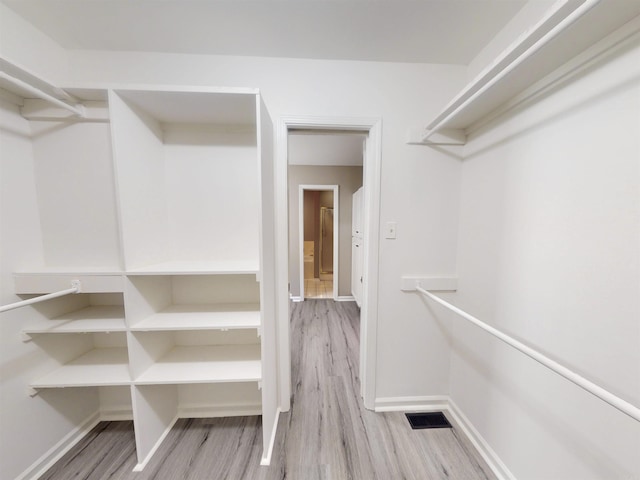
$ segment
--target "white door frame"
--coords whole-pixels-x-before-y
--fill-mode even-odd
[[[333,208],[334,212],[333,219],[333,277],[332,298],[337,301],[338,295],[339,253],[339,185],[299,185],[299,252],[300,292],[300,301],[304,301],[305,296],[304,283],[304,190],[315,191],[333,191]]]
[[[361,312],[361,339],[360,365],[361,393],[366,409],[374,410],[375,399],[375,375],[376,371],[378,299],[378,268],[380,228],[380,198],[382,118],[293,116],[283,116],[277,121],[276,136],[275,181],[276,201],[276,298],[279,399],[280,411],[288,411],[290,407],[291,385],[291,365],[289,307],[288,216],[288,130],[303,129],[320,129],[368,132],[363,181],[365,187],[364,204],[364,237],[363,298]]]

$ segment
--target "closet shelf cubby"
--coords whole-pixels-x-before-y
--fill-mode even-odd
[[[137,385],[168,384],[245,382],[261,381],[260,345],[225,345],[221,346],[199,345],[177,346],[173,348],[134,380]]]
[[[93,349],[75,359],[70,361],[35,381],[31,384],[31,388],[53,388],[76,387],[107,386],[131,385],[127,349],[123,347],[105,347]]]

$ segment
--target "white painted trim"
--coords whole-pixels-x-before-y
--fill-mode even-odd
[[[415,412],[444,411],[449,414],[455,425],[469,440],[499,480],[516,480],[515,476],[511,473],[505,464],[450,397],[445,395],[435,396],[380,397],[375,400],[375,412]]]
[[[333,191],[334,226],[333,235],[333,273],[335,281],[332,284],[332,297],[335,301],[338,296],[338,283],[337,279],[339,275],[339,207],[339,185],[300,185],[299,186],[299,229],[298,233],[299,261],[299,296],[304,302],[304,210],[304,190],[317,191]]]
[[[364,163],[364,184],[363,229],[364,251],[363,282],[363,295],[361,313],[361,348],[360,363],[361,393],[365,408],[373,411],[376,396],[377,346],[379,258],[381,166],[382,120],[380,119],[371,125],[366,143],[366,149]]]
[[[304,298],[301,296],[291,296],[290,298],[292,302],[299,303],[304,301]]]
[[[101,420],[99,412],[96,412],[83,421],[80,425],[72,430],[50,449],[17,477],[15,480],[37,479],[42,475],[58,461],[92,430]]]
[[[375,402],[375,411],[380,412],[431,411],[447,409],[449,400],[448,396],[410,396],[406,397],[385,397],[377,398]]]
[[[335,301],[340,302],[344,302],[355,301],[355,299],[352,295],[350,296],[337,296],[339,297],[335,298]]]
[[[171,421],[166,429],[149,452],[142,462],[140,462],[134,467],[133,472],[141,472],[148,463],[159,448],[164,440],[170,432],[173,427],[179,418],[177,414],[172,421]]]
[[[451,398],[449,398],[447,411],[474,446],[499,480],[516,480],[516,478],[502,461],[496,453]]]
[[[362,381],[362,393],[365,407],[373,411],[375,400],[375,376],[376,368],[378,297],[378,269],[381,162],[382,119],[378,117],[281,116],[276,125],[276,150],[275,169],[276,199],[276,289],[279,366],[279,400],[281,411],[286,412],[290,407],[291,385],[291,367],[289,317],[288,206],[288,129],[320,129],[368,132],[368,152],[364,167],[364,183],[368,191],[365,195],[365,226],[364,230],[365,252],[363,306],[361,313],[361,325],[366,324],[361,346],[360,377]]]
[[[261,459],[260,466],[268,466],[270,465],[277,432],[277,428],[281,411],[280,408],[277,408],[274,423],[274,425],[272,429],[272,433],[267,450],[263,451],[263,455]]]
[[[246,416],[251,416],[262,415],[262,408],[259,402],[254,404],[239,405],[235,404],[221,405],[187,405],[179,407],[178,412],[178,418],[216,418],[223,417]]]

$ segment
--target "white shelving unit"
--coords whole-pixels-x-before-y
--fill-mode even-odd
[[[267,288],[273,283],[274,267],[261,253],[273,243],[272,233],[263,229],[273,223],[272,199],[272,126],[257,90],[229,88],[75,88],[73,102],[99,102],[103,116],[68,123],[69,112],[58,113],[55,108],[30,102],[23,116],[32,121],[44,249],[43,262],[14,275],[17,295],[41,294],[66,289],[72,280],[80,280],[83,292],[48,301],[33,309],[34,322],[24,327],[25,341],[32,341],[50,356],[50,370],[32,382],[30,387],[64,397],[67,387],[98,388],[98,394],[86,396],[99,412],[117,412],[106,418],[134,418],[139,471],[144,467],[178,417],[263,414],[266,459],[276,424],[274,306]],[[74,168],[74,183],[63,176]],[[265,358],[270,372],[265,380]]]
[[[640,2],[621,2],[613,0],[584,0],[577,2],[557,1],[547,14],[521,35],[448,103],[427,125],[423,131],[411,132],[408,144],[464,144],[467,133],[499,115],[513,108],[587,64],[597,53],[580,58],[581,53],[640,14]],[[569,68],[559,68],[578,57]]]

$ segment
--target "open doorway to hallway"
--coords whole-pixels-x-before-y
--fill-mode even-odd
[[[301,281],[300,290],[303,294],[303,299],[333,299],[337,297],[337,283],[334,278],[339,278],[340,265],[339,258],[339,241],[340,237],[339,222],[339,185],[321,186],[299,185],[300,230],[299,235],[299,247],[301,271],[300,275]]]
[[[287,412],[291,406],[292,380],[290,316],[291,301],[304,301],[300,286],[300,270],[297,238],[292,238],[298,232],[298,228],[292,228],[292,223],[297,223],[297,207],[292,209],[292,203],[297,204],[296,184],[292,182],[295,166],[295,139],[300,135],[316,136],[333,135],[344,138],[358,138],[357,150],[362,161],[358,166],[357,184],[352,191],[362,188],[362,241],[361,248],[362,254],[360,326],[360,346],[358,371],[361,380],[360,387],[365,408],[372,410],[375,405],[376,352],[377,320],[379,234],[382,122],[380,118],[366,117],[318,117],[284,116],[279,119],[277,129],[275,167],[276,171],[276,231],[281,241],[276,242],[277,286],[277,299],[279,394],[281,412]],[[334,275],[334,288],[337,281],[339,294],[336,300],[354,300],[351,291],[351,269],[340,268],[339,277],[348,272],[347,279],[338,278]],[[339,252],[340,258],[349,260],[353,246],[351,221],[340,215],[341,235],[347,235],[346,249],[348,253]],[[349,216],[353,205],[352,194],[347,198],[340,182],[341,204],[349,205]],[[314,178],[312,183],[334,184],[334,181]],[[324,168],[324,163],[301,166]],[[306,152],[320,152],[323,150],[311,148]],[[310,300],[316,303],[324,303],[328,301]]]
[[[289,254],[289,274],[290,296],[293,301],[302,301],[306,298],[321,298],[342,301],[353,300],[352,286],[352,195],[363,185],[363,154],[366,135],[362,132],[343,132],[316,130],[290,131],[288,142]]]

